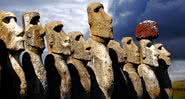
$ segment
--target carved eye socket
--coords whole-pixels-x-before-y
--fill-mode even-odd
[[[86,50],[91,50],[91,47],[87,47]]]
[[[133,40],[129,40],[128,39],[127,44],[131,44],[131,41]]]
[[[145,46],[150,47],[153,45],[150,43],[149,43]]]
[[[98,6],[98,7],[94,9],[94,12],[97,12],[95,13],[99,12],[100,8],[104,8],[102,6]]]
[[[53,30],[57,32],[61,32],[61,31],[63,27],[63,25],[60,25],[56,26]]]
[[[6,17],[3,19],[3,21],[4,23],[9,24],[11,19],[13,18],[16,23],[17,21],[18,20],[14,17],[10,16]]]
[[[13,17],[15,22],[17,22],[17,18],[15,17]]]
[[[7,24],[10,23],[10,19],[12,18],[8,17],[5,17],[3,20],[3,22]]]
[[[162,46],[161,46],[157,48],[160,50],[162,50]]]
[[[30,22],[30,24],[35,25],[37,25],[40,21],[39,22],[40,16],[36,16],[32,18]]]
[[[76,36],[75,40],[78,41],[81,39],[79,38],[83,35],[79,35],[77,36]]]

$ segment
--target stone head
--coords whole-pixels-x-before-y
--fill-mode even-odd
[[[161,59],[165,61],[166,65],[171,65],[171,56],[170,52],[169,52],[164,48],[163,44],[159,43],[154,45],[156,47],[159,52],[159,59]]]
[[[82,33],[80,32],[69,32],[68,34],[70,38],[71,42],[71,47],[72,51],[77,47],[79,46],[80,43],[81,45],[83,41],[84,43],[84,38]]]
[[[46,39],[48,50],[49,55],[51,53],[57,54],[68,55],[72,54],[71,53],[71,44],[70,37],[62,30],[63,26],[63,23],[59,21],[52,21],[54,22],[50,22],[45,25],[46,37]]]
[[[81,32],[70,32],[69,34],[71,41],[72,47],[71,45],[72,53],[72,57],[75,58],[79,60],[86,61],[90,61],[91,57],[91,51],[90,53],[91,47],[90,45],[87,41],[86,43]]]
[[[136,64],[140,64],[140,57],[139,50],[138,46],[134,43],[134,41],[132,37],[125,37],[123,38],[122,39],[122,44],[123,48],[126,53],[126,58],[127,62]]]
[[[113,35],[112,30],[113,32],[112,25],[112,17],[107,14],[104,10],[103,4],[102,4],[98,2],[93,2],[95,3],[90,3],[88,6],[87,10],[88,16],[88,20],[90,27],[91,35],[97,37],[108,39],[113,39]],[[98,41],[99,39],[99,38],[97,39]],[[95,39],[96,41],[96,38],[94,38]]]
[[[140,55],[141,63],[156,67],[158,67],[159,66],[158,61],[159,52],[158,52],[157,48],[153,45],[151,41],[147,39],[142,39],[139,41],[140,49]]]
[[[125,52],[120,45],[120,43],[114,40],[110,40],[107,47],[109,48],[109,50],[110,54],[114,52],[110,52],[113,51],[118,55],[116,57],[118,58],[118,62],[121,63],[125,63],[126,59],[125,61],[126,57],[126,53]]]
[[[24,48],[24,43],[23,45],[24,41],[23,36],[24,34],[22,29],[19,25],[18,27],[17,20],[16,15],[10,12],[0,11],[0,39],[5,43],[6,47],[10,50],[16,51],[23,50]]]
[[[141,22],[136,26],[135,35],[138,40],[143,39],[150,39],[151,40],[157,38],[159,34],[159,30],[158,27],[159,29],[157,22],[150,20],[144,20],[146,21]]]
[[[40,14],[37,12],[26,12],[28,13],[24,13],[23,17],[23,21],[25,36],[26,41],[25,42],[26,47],[31,46],[29,47],[33,47],[37,49],[43,49],[45,48],[44,43],[44,39],[45,33],[44,29],[40,23]]]

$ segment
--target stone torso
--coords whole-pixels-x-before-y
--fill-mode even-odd
[[[91,59],[93,65],[92,65],[91,69],[92,68],[96,76],[97,81],[99,85],[102,90],[112,91],[113,85],[113,79],[114,81],[113,77],[112,62],[109,55],[107,48],[102,44],[95,41],[91,39],[90,40],[90,41],[92,45],[91,48],[92,46],[92,57],[93,55],[92,61]]]
[[[31,58],[31,61],[33,65],[34,71],[35,69],[35,73],[42,84],[43,87],[46,91],[47,85],[47,80],[46,75],[46,71],[40,56],[30,51],[27,51],[29,54]]]

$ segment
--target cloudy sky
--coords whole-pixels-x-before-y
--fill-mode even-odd
[[[21,16],[24,12],[29,11],[36,11],[40,12],[41,16],[41,22],[44,24],[51,21],[62,21],[64,24],[64,31],[68,32],[73,31],[80,31],[87,36],[89,35],[89,28],[87,20],[87,16],[86,9],[89,2],[98,1],[103,3],[106,12],[108,12],[113,18],[113,26],[114,36],[117,41],[120,41],[122,37],[128,36],[132,36],[134,39],[134,33],[136,25],[140,22],[147,19],[153,20],[158,22],[160,27],[160,34],[158,39],[154,40],[154,42],[158,42],[163,43],[166,48],[172,53],[174,62],[173,61],[173,65],[182,67],[185,71],[185,13],[185,0],[0,0],[0,10],[11,11],[17,15],[19,24],[21,25]]]

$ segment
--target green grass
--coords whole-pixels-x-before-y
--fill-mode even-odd
[[[175,81],[177,82],[172,82],[172,86],[174,90],[173,97],[173,99],[185,99],[185,81]]]

